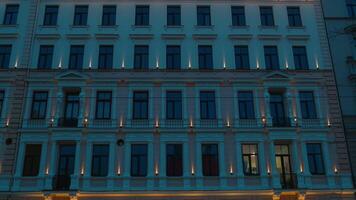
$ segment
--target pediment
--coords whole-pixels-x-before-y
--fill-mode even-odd
[[[282,72],[273,72],[268,74],[262,79],[267,80],[274,80],[283,81],[283,80],[287,81],[291,79],[290,75],[287,74]]]
[[[58,74],[55,78],[57,80],[87,80],[89,77],[88,76],[78,72],[68,71],[70,72],[66,72]]]

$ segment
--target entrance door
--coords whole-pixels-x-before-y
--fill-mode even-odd
[[[280,174],[282,188],[285,189],[295,188],[296,186],[295,178],[292,172],[292,169],[290,160],[290,156],[289,145],[287,144],[279,144],[275,146],[276,166],[278,171]]]
[[[75,154],[76,146],[73,144],[64,144],[59,146],[59,152],[58,167],[56,179],[55,184],[56,182],[55,189],[58,190],[69,190],[70,188],[70,176],[73,174],[74,170]]]

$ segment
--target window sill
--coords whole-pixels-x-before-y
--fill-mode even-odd
[[[184,27],[184,25],[165,25],[164,28],[167,29],[183,29]]]
[[[251,27],[247,25],[242,26],[230,25],[230,28],[233,29],[248,29]]]
[[[132,29],[134,30],[135,29],[150,29],[153,27],[150,25],[132,25]]]
[[[287,29],[293,29],[296,30],[294,29],[303,30],[307,28],[304,26],[287,26]]]
[[[57,25],[39,25],[40,28],[45,29],[58,29],[59,26]]]
[[[89,27],[89,25],[70,25],[70,28],[73,29],[88,29]]]
[[[4,24],[0,24],[0,28],[18,28],[19,25],[18,24],[8,25]]]
[[[98,28],[103,29],[116,29],[120,26],[116,25],[98,25]]]
[[[214,25],[209,25],[205,26],[201,25],[195,25],[195,29],[209,29],[213,30],[214,29]]]
[[[270,26],[260,25],[259,28],[262,29],[273,29],[277,30],[278,28],[278,26],[276,25]]]

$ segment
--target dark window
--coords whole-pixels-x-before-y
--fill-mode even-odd
[[[147,153],[148,149],[146,144],[132,144],[131,147],[131,176],[138,177],[142,177],[147,176],[147,161],[148,163]]]
[[[258,154],[258,145],[256,144],[243,144],[242,147],[243,164],[244,170],[244,174],[247,175],[258,175],[259,173]]]
[[[316,175],[325,174],[324,164],[323,160],[321,144],[317,143],[311,143],[307,144],[307,149],[308,159],[309,169],[311,174]]]
[[[182,93],[179,91],[167,91],[166,94],[166,118],[169,119],[182,119]]]
[[[148,69],[148,64],[149,60],[148,55],[149,55],[148,50],[149,52],[149,47],[146,45],[135,45],[134,51],[134,69]]]
[[[242,119],[253,119],[255,118],[254,109],[253,92],[251,91],[239,91],[238,94],[238,100],[239,114],[239,118]]]
[[[46,26],[53,26],[57,25],[57,21],[59,6],[55,5],[47,5],[45,9],[45,12],[43,25]]]
[[[313,119],[317,118],[315,103],[314,99],[314,95],[312,91],[301,91],[300,93],[299,91],[300,99],[300,103],[302,115],[303,119]]]
[[[219,162],[218,149],[218,145],[216,144],[202,144],[202,160],[203,176],[219,176]]]
[[[75,8],[74,20],[73,25],[78,26],[83,26],[87,25],[88,10],[88,6],[86,5],[76,5]]]
[[[48,96],[48,92],[46,91],[35,91],[33,94],[32,106],[31,113],[31,119],[45,119],[46,117],[47,104]]]
[[[181,67],[181,50],[180,46],[176,45],[168,45],[166,48],[166,68],[169,69],[180,69]]]
[[[213,69],[213,63],[212,46],[210,45],[200,45],[198,46],[199,62],[199,69]]]
[[[113,66],[113,45],[100,45],[99,50],[99,59],[98,68],[101,69],[111,69]]]
[[[75,157],[76,146],[73,144],[60,144],[58,150],[59,150],[58,167],[58,175],[64,176],[68,176],[73,174],[74,173]]]
[[[2,116],[2,113],[4,105],[5,92],[4,91],[0,91],[0,116]]]
[[[69,69],[82,69],[83,65],[84,49],[84,45],[72,45],[70,49],[69,67]]]
[[[300,8],[298,7],[287,7],[288,16],[289,26],[294,27],[300,27],[302,26],[302,22],[300,12]]]
[[[232,25],[235,26],[246,26],[245,12],[245,8],[242,6],[233,6],[231,7],[232,19]]]
[[[114,5],[104,5],[103,8],[102,21],[102,25],[105,26],[112,26],[116,25],[116,6]]]
[[[133,95],[133,119],[148,119],[148,92],[146,91],[135,91]]]
[[[167,144],[166,147],[166,175],[169,176],[182,176],[183,174],[183,159],[182,144]]]
[[[136,10],[135,25],[138,26],[148,26],[149,24],[149,6],[147,5],[138,5],[136,6]]]
[[[6,8],[4,18],[3,24],[6,25],[16,25],[17,21],[18,14],[19,10],[19,5],[6,5]]]
[[[171,6],[167,6],[167,25],[170,26],[180,26],[181,24],[181,7],[179,6],[173,5],[169,5]]]
[[[274,23],[273,8],[268,6],[264,6],[266,7],[260,7],[260,11],[261,25],[264,26],[272,26],[276,25]]]
[[[281,93],[270,93],[270,108],[271,116],[273,121],[273,125],[276,126],[283,126],[287,125],[288,122],[286,118],[285,118],[284,99],[284,95]]]
[[[213,91],[201,91],[200,94],[200,113],[201,119],[216,119],[216,113],[215,96],[215,92]]]
[[[249,57],[249,53],[248,46],[235,46],[235,61],[236,69],[248,69],[250,68]]]
[[[304,70],[309,68],[308,63],[308,61],[306,47],[302,46],[293,46],[293,52],[295,67],[295,69],[302,69]]]
[[[108,172],[108,165],[109,149],[109,145],[105,144],[94,144],[93,147],[92,160],[92,164],[91,175],[94,176],[107,176]]]
[[[41,69],[50,69],[52,67],[52,63],[54,47],[53,45],[41,45],[40,48],[39,53],[38,64],[38,68]]]
[[[79,112],[79,94],[76,92],[72,92],[74,93],[68,93],[66,94],[65,109],[64,117],[67,119],[77,119]]]
[[[355,17],[356,15],[356,1],[354,0],[347,0],[346,3],[346,4],[348,11],[350,17]]]
[[[9,66],[11,54],[12,49],[12,45],[0,45],[0,68],[8,68]]]
[[[210,10],[210,6],[197,6],[197,25],[200,26],[211,26],[211,21]]]
[[[23,176],[37,176],[39,172],[41,156],[41,144],[26,144],[25,156],[24,160],[23,171]]]
[[[265,59],[265,63],[266,69],[271,69],[275,70],[280,68],[279,63],[279,61],[278,50],[276,46],[265,46],[264,49]]]
[[[112,96],[112,92],[110,91],[99,91],[97,92],[96,113],[96,119],[110,119],[111,117],[111,110]]]

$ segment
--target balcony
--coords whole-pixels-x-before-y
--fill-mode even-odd
[[[70,175],[58,175],[53,177],[53,185],[52,187],[54,191],[66,191],[70,190],[71,180],[71,179]]]
[[[241,128],[255,128],[260,127],[260,126],[257,121],[257,119],[238,119],[237,122],[236,127]]]
[[[296,189],[298,188],[298,184],[297,177],[296,173],[284,173],[286,174],[281,173],[280,176],[280,181],[282,189]]]
[[[78,127],[78,118],[59,118],[58,123],[58,127],[64,127],[69,128]]]
[[[272,117],[272,127],[291,127],[291,121],[289,117],[280,117],[276,118]]]
[[[24,122],[24,126],[30,128],[47,128],[49,125],[48,121],[45,119],[25,119]]]
[[[316,118],[314,119],[299,119],[298,122],[298,126],[300,126],[302,128],[322,128],[327,126],[327,123],[325,119]]]

